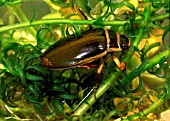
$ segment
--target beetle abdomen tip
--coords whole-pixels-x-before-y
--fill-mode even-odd
[[[52,67],[52,65],[50,61],[49,62],[48,58],[42,57],[44,58],[40,58],[40,61],[41,65],[42,65],[46,67]]]

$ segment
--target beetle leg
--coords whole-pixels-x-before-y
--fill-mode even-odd
[[[125,62],[120,62],[119,58],[112,54],[111,57],[112,55],[112,59],[116,65],[121,71],[125,70],[126,65]]]
[[[99,66],[98,71],[97,69],[97,74],[100,75],[103,69],[105,60],[106,60],[106,57],[104,57],[100,65]]]
[[[99,66],[98,71],[97,69],[96,77],[98,78],[98,82],[97,83],[94,87],[94,96],[96,100],[96,91],[99,85],[102,80],[102,77],[101,79],[100,75],[103,69],[105,60],[106,60],[106,57],[104,57],[100,65]]]

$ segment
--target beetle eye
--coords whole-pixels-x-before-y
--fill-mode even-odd
[[[121,43],[120,46],[122,50],[128,50],[129,48],[128,43]]]

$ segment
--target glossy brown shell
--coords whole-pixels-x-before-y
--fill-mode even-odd
[[[102,57],[107,54],[107,42],[105,36],[105,31],[102,29],[93,29],[83,33],[81,37],[77,38],[73,35],[69,36],[58,41],[43,53],[40,57],[40,63],[44,66],[51,69],[64,69],[71,68],[84,65],[94,61]]]

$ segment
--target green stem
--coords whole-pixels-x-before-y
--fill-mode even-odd
[[[168,50],[166,50],[155,56],[149,60],[148,60],[144,62],[136,69],[130,72],[127,77],[122,79],[121,81],[121,85],[125,85],[126,84],[132,80],[140,74],[142,73],[148,69],[154,66],[160,62],[163,58],[165,58],[169,57],[170,53],[170,50],[166,49]]]
[[[150,4],[145,8],[144,13],[144,17],[143,18],[145,22],[145,26],[144,27],[146,28],[149,22],[151,11],[151,5]],[[144,0],[144,2],[150,2],[150,0]]]
[[[110,21],[97,21],[96,23],[96,20],[82,20],[66,19],[62,19],[58,18],[60,19],[48,19],[38,20],[30,22],[30,21],[18,23],[19,24],[15,24],[1,27],[0,29],[0,33],[3,32],[10,30],[26,27],[35,26],[35,25],[50,24],[70,24],[85,25],[98,25],[109,26],[120,25],[124,25],[125,23],[129,23],[129,21],[122,21],[118,20]],[[157,16],[152,17],[151,20],[152,21],[162,20],[167,18],[169,17],[169,13],[167,13]],[[143,20],[141,19],[137,20],[136,19],[135,23],[139,23]]]
[[[15,29],[20,28],[33,26],[37,25],[48,24],[71,24],[86,25],[103,25],[108,26],[119,25],[123,25],[129,21],[117,21],[119,20],[112,21],[108,21],[96,22],[96,20],[78,20],[74,19],[76,20],[72,19],[62,19],[58,18],[60,19],[46,19],[40,20],[29,22],[24,22],[8,26],[4,26],[0,28],[0,33],[6,31],[13,29]]]
[[[170,16],[170,14],[168,13],[162,13],[164,14],[159,15],[161,14],[157,15],[156,14],[153,18],[152,16],[150,20],[153,21],[158,21],[166,19],[164,18],[169,18]]]
[[[141,117],[145,116],[149,113],[154,111],[155,109],[159,108],[160,105],[164,102],[166,95],[163,95],[163,96],[154,103],[153,103],[151,107],[148,108],[143,111],[140,112],[133,115],[128,116],[127,118],[122,120],[123,121],[133,121],[141,118]]]
[[[114,72],[110,74],[106,80],[103,80],[96,92],[96,97],[97,99],[98,98],[104,94],[106,90],[110,87],[119,76],[122,72],[119,70],[116,72]],[[74,113],[74,115],[83,115],[96,101],[96,99],[94,97],[94,95],[92,95],[77,109]]]

